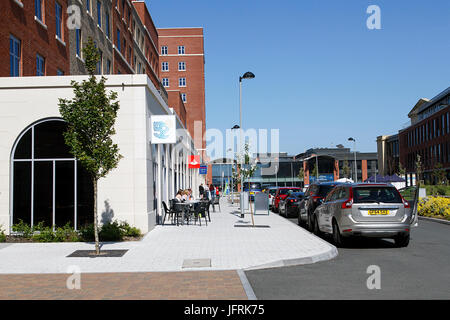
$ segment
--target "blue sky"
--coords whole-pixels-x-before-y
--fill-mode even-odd
[[[328,147],[342,144],[348,148],[354,145],[347,140],[351,135],[357,139],[357,149],[361,151],[376,151],[376,139],[378,135],[396,133],[408,120],[407,114],[420,97],[430,98],[450,86],[450,0],[421,1],[405,0],[374,1],[354,0],[284,0],[277,1],[255,0],[230,0],[226,1],[208,0],[146,0],[156,27],[203,27],[205,34],[206,106],[207,128],[227,129],[239,123],[239,89],[238,76],[249,70],[256,75],[255,79],[243,81],[243,128],[280,128],[280,151],[296,154],[313,147]],[[381,10],[381,30],[369,30],[366,26],[367,15],[366,10],[369,5],[378,5]]]

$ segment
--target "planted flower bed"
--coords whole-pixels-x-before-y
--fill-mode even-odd
[[[440,197],[428,197],[420,199],[418,206],[418,212],[420,216],[436,218],[448,220],[450,221],[450,198]]]
[[[13,235],[5,235],[4,230],[0,229],[0,242],[16,243],[19,242],[90,242],[94,241],[94,225],[88,225],[78,230],[74,230],[68,223],[63,227],[59,227],[54,230],[51,226],[46,226],[41,222],[32,227],[21,220],[19,223],[12,226]],[[99,229],[99,237],[100,241],[131,241],[140,240],[142,236],[141,232],[138,228],[132,227],[126,222],[115,221],[102,225]]]

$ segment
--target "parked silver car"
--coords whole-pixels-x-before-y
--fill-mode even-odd
[[[391,185],[385,184],[361,184],[349,184],[337,186],[329,193],[322,204],[316,208],[314,212],[315,218],[314,233],[320,235],[322,232],[332,234],[335,242],[337,246],[343,246],[348,238],[354,236],[359,236],[385,238],[393,238],[397,247],[406,247],[409,243],[411,225],[417,224],[417,218],[416,201],[412,204],[405,200],[397,189]]]

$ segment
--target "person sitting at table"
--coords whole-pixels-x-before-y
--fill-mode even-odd
[[[188,191],[188,200],[194,200],[194,197],[192,195],[192,189],[191,189],[186,190]]]
[[[188,192],[187,190],[183,190],[182,193],[182,200],[183,202],[188,200]]]
[[[182,200],[182,190],[178,190],[176,196],[175,195],[175,200],[177,200],[179,202],[183,201]]]

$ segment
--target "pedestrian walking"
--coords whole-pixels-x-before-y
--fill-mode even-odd
[[[199,185],[199,190],[200,198],[202,198],[204,194],[204,190],[203,183],[201,183],[200,187]]]

